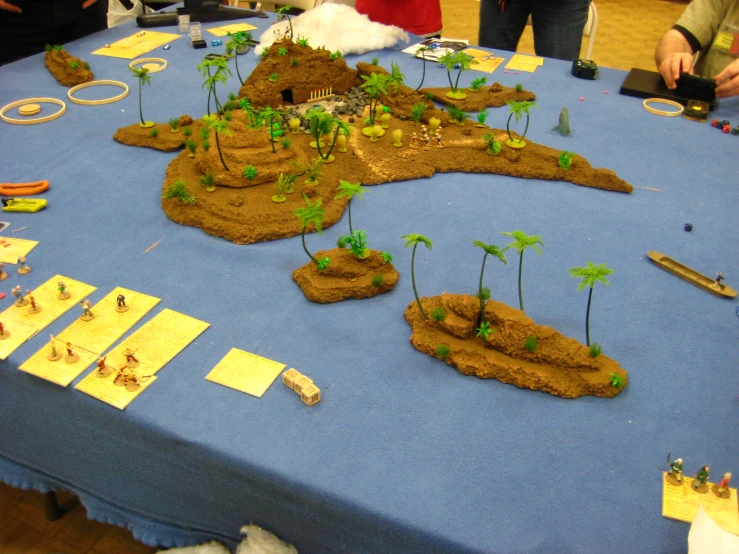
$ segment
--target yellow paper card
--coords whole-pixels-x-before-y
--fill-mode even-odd
[[[716,485],[709,483],[707,492],[697,492],[691,486],[693,479],[684,476],[682,485],[673,485],[666,478],[667,474],[663,472],[663,488],[662,511],[663,516],[687,522],[692,522],[699,505],[703,505],[706,512],[721,528],[729,532],[739,535],[739,513],[737,501],[737,490],[729,488],[729,498],[722,498],[716,495],[715,489]]]
[[[236,24],[231,24],[208,29],[206,30],[215,36],[220,37],[226,36],[229,32],[233,34],[237,32],[244,31],[248,31],[255,30],[258,28],[246,23],[234,23]]]
[[[61,386],[66,387],[88,368],[91,364],[97,361],[99,355],[73,345],[73,352],[79,356],[79,360],[71,364],[65,361],[66,348],[63,342],[55,339],[55,346],[57,350],[64,357],[52,362],[48,357],[51,352],[51,344],[48,343],[20,366],[19,369]]]
[[[30,251],[38,244],[38,241],[23,239],[12,237],[0,237],[0,262],[16,264],[19,256],[27,256]]]
[[[232,348],[227,354],[212,370],[205,378],[210,381],[229,387],[254,396],[261,398],[266,391],[287,365],[235,348]]]
[[[17,306],[16,302],[0,314],[0,319],[6,326],[11,324],[11,319],[16,324],[23,324],[35,328],[37,332],[43,329],[69,310],[75,307],[90,294],[95,291],[96,287],[75,280],[61,275],[56,275],[31,292],[37,307],[41,310],[37,313],[30,313],[31,305]],[[69,298],[63,300],[58,297],[58,285],[60,281],[65,283]],[[6,358],[19,344],[6,353]]]
[[[506,69],[510,69],[529,72],[534,72],[537,67],[543,65],[544,60],[540,57],[515,54],[505,66]]]
[[[472,70],[491,73],[504,61],[504,58],[497,57],[490,53],[480,50],[469,48],[463,51],[464,53],[473,57],[477,62],[477,64],[470,65]]]
[[[165,33],[154,31],[146,30],[142,36],[135,34],[111,44],[108,48],[104,47],[92,52],[92,54],[119,58],[128,59],[133,59],[180,38],[180,34]]]
[[[62,342],[70,342],[75,345],[86,349],[94,353],[101,353],[115,343],[126,331],[132,327],[145,315],[161,301],[157,298],[131,290],[117,287],[91,308],[95,318],[89,321],[79,319],[58,335],[57,339]],[[123,295],[128,310],[123,312],[117,312],[117,295]]]
[[[0,360],[6,360],[9,355],[25,342],[37,333],[38,329],[30,325],[16,321],[4,321],[3,324],[6,338],[0,341]]]
[[[75,388],[121,410],[124,409],[156,380],[156,376],[152,376],[142,381],[138,390],[131,392],[127,390],[124,386],[119,386],[114,383],[116,372],[106,377],[99,377],[96,371],[94,371],[79,383]]]

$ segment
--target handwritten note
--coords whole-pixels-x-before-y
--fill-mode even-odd
[[[0,262],[16,264],[19,256],[27,256],[30,251],[38,245],[38,241],[23,239],[12,237],[0,237]]]
[[[706,492],[698,492],[691,487],[693,479],[684,476],[682,485],[674,485],[667,480],[666,473],[663,473],[663,489],[662,512],[663,516],[687,522],[692,522],[699,507],[702,504],[706,512],[722,529],[735,534],[739,534],[739,514],[737,500],[737,490],[729,488],[729,498],[720,498],[715,491],[715,484],[709,483]]]
[[[286,365],[233,347],[205,378],[210,381],[229,387],[254,396],[261,398],[266,391],[280,374]]]
[[[115,42],[106,47],[101,48],[92,52],[92,54],[126,59],[133,59],[180,38],[180,34],[165,33],[147,30],[140,37],[137,33],[128,37]]]

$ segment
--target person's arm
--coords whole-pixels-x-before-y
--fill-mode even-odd
[[[693,57],[694,53],[690,44],[683,34],[674,29],[670,29],[663,37],[659,43],[655,52],[655,59],[659,73],[662,75],[669,89],[676,89],[676,82],[679,78],[681,72],[691,72],[693,68]]]
[[[82,8],[85,9],[96,3],[97,0],[85,0],[82,4]],[[4,1],[2,0],[0,0],[0,1]]]
[[[0,10],[17,13],[22,13],[22,9],[19,7],[9,3],[4,0],[0,0]]]
[[[739,59],[732,61],[722,72],[720,72],[715,78],[717,84],[716,93],[717,98],[725,98],[733,96],[739,96]]]

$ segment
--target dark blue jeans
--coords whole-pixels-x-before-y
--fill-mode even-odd
[[[479,45],[494,49],[515,51],[530,14],[532,19],[536,55],[572,61],[579,59],[583,30],[587,19],[590,0],[506,0],[504,13],[500,9],[498,0],[481,0],[480,15]]]

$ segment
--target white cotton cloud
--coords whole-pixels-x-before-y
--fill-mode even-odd
[[[307,11],[291,19],[295,38],[308,38],[312,47],[324,46],[329,51],[339,50],[343,54],[360,54],[393,46],[400,40],[408,43],[409,35],[400,28],[372,22],[366,15],[360,14],[352,7],[344,5],[327,3]],[[274,24],[261,35],[259,45],[254,49],[257,55],[287,33],[289,28],[287,21],[282,21]]]

